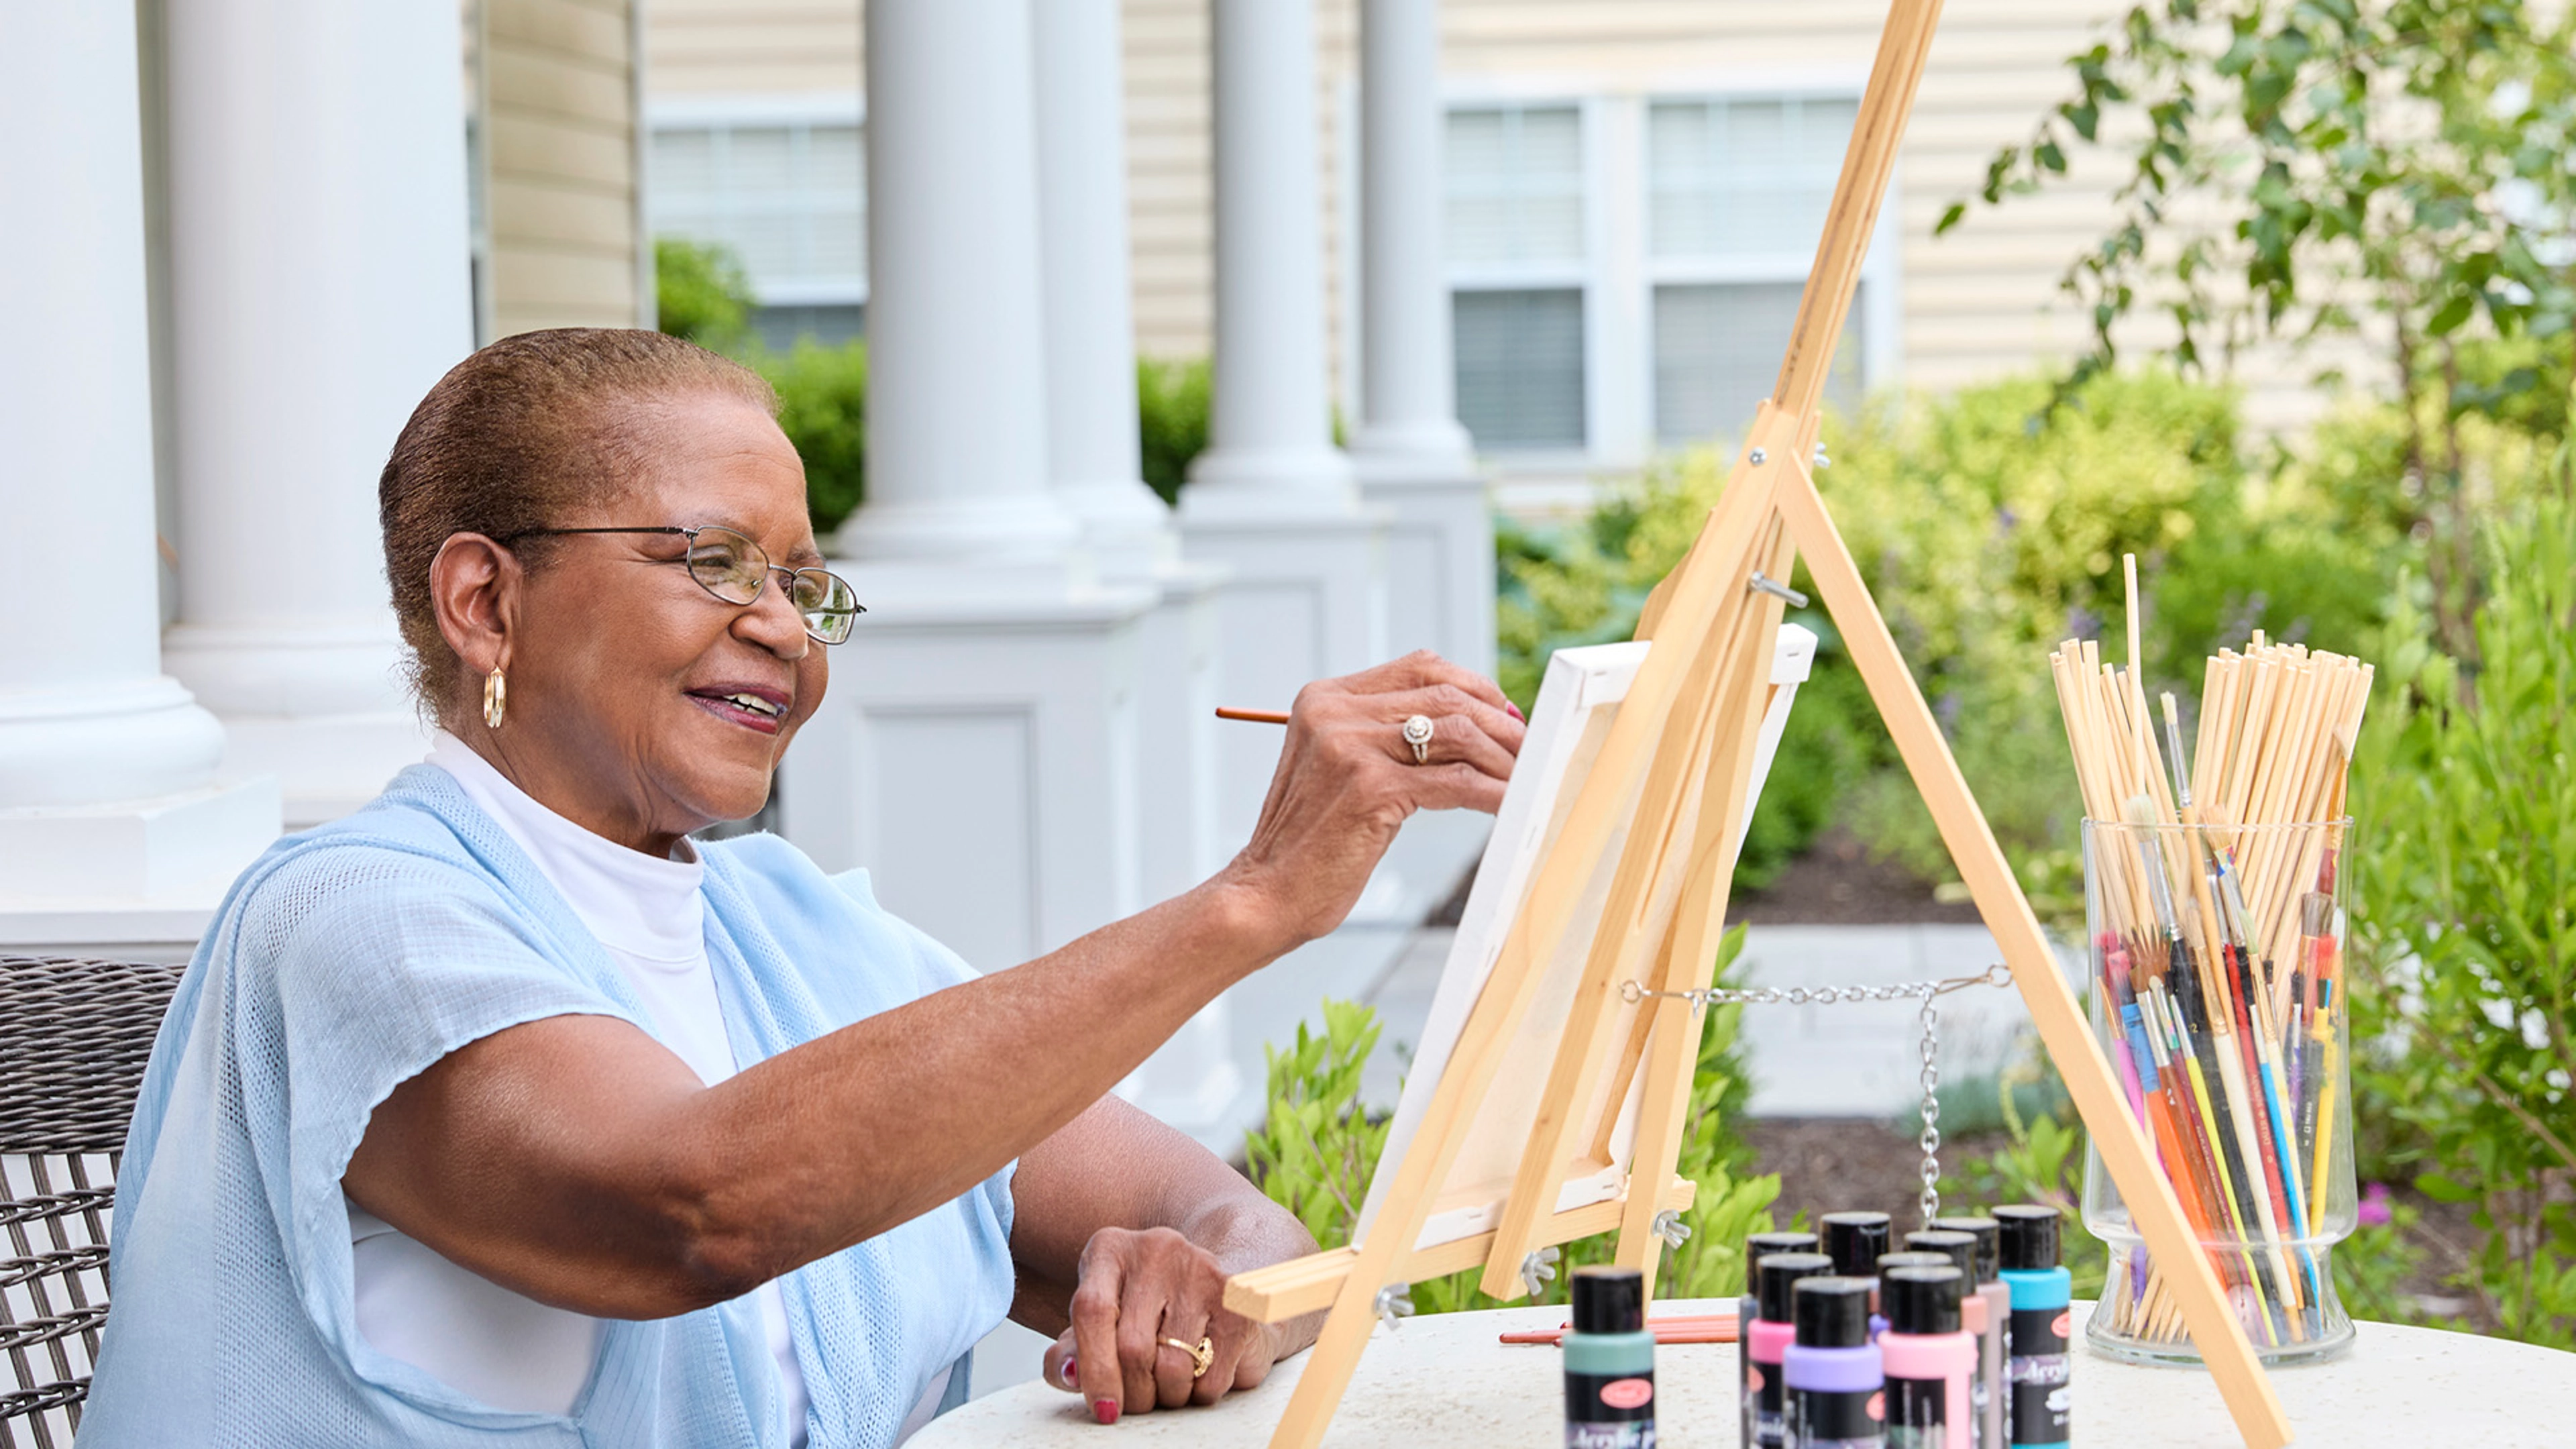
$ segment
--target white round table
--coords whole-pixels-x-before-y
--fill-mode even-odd
[[[2462,1334],[2365,1322],[2351,1352],[2327,1364],[2276,1370],[2270,1377],[2301,1445],[2439,1447],[2443,1449],[2567,1449],[2576,1439],[2576,1355]],[[1561,1354],[1555,1347],[1501,1345],[1498,1333],[1560,1325],[1567,1310],[1557,1306],[1421,1317],[1375,1333],[1324,1442],[1329,1446],[1404,1446],[1408,1449],[1553,1449],[1562,1443]],[[913,1449],[991,1449],[995,1446],[1079,1446],[1083,1449],[1140,1449],[1151,1444],[1263,1449],[1305,1361],[1302,1356],[1280,1366],[1263,1387],[1208,1408],[1125,1416],[1112,1428],[1099,1427],[1072,1395],[1032,1381],[972,1402],[935,1421],[909,1442]],[[2213,1384],[2198,1371],[2134,1367],[2103,1358],[2085,1349],[2079,1327],[2074,1372],[2074,1445],[2102,1449],[2229,1449],[2241,1445]],[[1737,1347],[1730,1345],[1661,1346],[1657,1354],[1660,1442],[1676,1449],[1738,1447]],[[1726,1304],[1656,1304],[1658,1313],[1717,1311]]]

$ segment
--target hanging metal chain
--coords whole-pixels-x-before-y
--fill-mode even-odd
[[[1918,1201],[1925,1227],[1938,1215],[1940,1168],[1937,1154],[1942,1140],[1938,1125],[1938,997],[1981,984],[2002,989],[2014,982],[2010,967],[1999,962],[1976,974],[1939,980],[1860,986],[1723,988],[1713,987],[1677,991],[1650,990],[1632,979],[1620,985],[1621,1000],[1633,1004],[1652,998],[1681,999],[1700,1009],[1715,1005],[1827,1005],[1919,999],[1921,1113],[1922,1190]]]

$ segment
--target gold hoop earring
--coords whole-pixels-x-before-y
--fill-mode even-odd
[[[506,709],[506,682],[502,669],[496,666],[485,677],[483,695],[483,717],[487,727],[496,730],[502,725]]]

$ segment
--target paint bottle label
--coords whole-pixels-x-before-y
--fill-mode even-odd
[[[1628,1374],[1588,1374],[1569,1371],[1565,1376],[1567,1399],[1565,1449],[1655,1449],[1657,1442],[1654,1411],[1655,1389],[1653,1371]]]
[[[1760,1449],[1781,1449],[1785,1442],[1785,1394],[1780,1363],[1754,1363],[1748,1365],[1748,1396],[1751,1407],[1752,1433],[1750,1443]]]
[[[2068,1308],[2060,1307],[2016,1308],[2011,1315],[2011,1355],[2008,1365],[2011,1441],[2014,1446],[2068,1443],[2070,1439],[2070,1357],[2068,1352],[2071,1323]]]
[[[1886,1444],[1886,1400],[1882,1389],[1839,1391],[1792,1389],[1788,1395],[1787,1449],[1882,1449]]]
[[[1911,1379],[1890,1376],[1885,1383],[1886,1406],[1885,1449],[1947,1449],[1949,1416],[1948,1385],[1943,1379]]]

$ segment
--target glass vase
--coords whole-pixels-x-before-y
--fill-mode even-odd
[[[2330,1253],[2356,1226],[2342,860],[2351,822],[2347,820],[2237,827],[2086,821],[2082,824],[2092,1026],[2213,1270],[2260,1357],[2276,1364],[2323,1360],[2349,1347],[2355,1330],[2334,1289]],[[2096,1350],[2137,1363],[2199,1363],[2175,1301],[2089,1141],[2083,1208],[2087,1228],[2109,1246],[2109,1274],[2086,1336]]]

